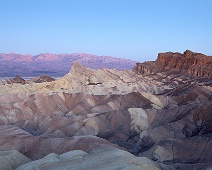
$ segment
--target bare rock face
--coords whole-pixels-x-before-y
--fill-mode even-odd
[[[35,77],[27,81],[26,83],[33,83],[31,82],[37,83],[50,82],[55,81],[55,79],[47,75],[41,75],[36,77]]]
[[[14,78],[6,80],[5,83],[7,84],[11,84],[16,83],[25,84],[25,80],[19,76],[15,76]]]
[[[180,53],[174,53],[170,52],[164,53],[159,53],[157,58],[154,64],[150,62],[142,63],[137,63],[133,70],[138,73],[145,74],[149,73],[148,74],[166,71],[171,71],[184,74],[187,74],[191,76],[203,77],[208,78],[212,78],[212,57],[199,53],[195,53],[191,51],[187,50],[182,54]]]
[[[145,78],[141,75],[137,74],[130,70],[122,71],[111,69],[104,69],[106,68],[96,70],[92,69],[86,68],[78,63],[73,63],[70,72],[61,78],[52,82],[47,82],[36,84],[35,83],[27,84],[23,87],[22,85],[16,84],[12,86],[2,86],[0,89],[0,94],[29,93],[49,93],[63,91],[67,93],[78,93],[82,92],[90,94],[100,95],[115,94],[125,94],[133,92],[139,92],[139,91],[160,93],[170,87],[164,86],[162,82],[156,81],[152,79]]]
[[[57,80],[50,82],[23,84],[12,84],[0,85],[0,151],[16,150],[33,160],[42,159],[21,166],[22,169],[32,166],[36,168],[57,169],[69,166],[85,168],[84,163],[88,164],[87,169],[101,169],[108,168],[137,169],[146,168],[170,170],[181,169],[206,169],[212,167],[211,147],[212,143],[212,82],[211,77],[205,74],[203,78],[188,71],[192,68],[210,71],[210,57],[188,51],[183,54],[177,53],[161,53],[155,62],[146,62],[142,64],[137,64],[132,71],[120,71],[112,69],[101,69],[95,70],[87,68],[77,63],[73,63],[69,73]],[[71,156],[75,155],[73,160]]]
[[[203,77],[212,78],[212,57],[207,56],[203,54],[198,53],[194,53],[188,50],[183,53],[185,54],[175,53],[160,53],[156,61],[156,64],[159,68],[159,70],[163,70],[172,69],[182,72],[185,72],[192,76],[196,76]]]
[[[55,81],[55,79],[49,76],[45,75],[39,75],[41,76],[34,77],[29,80],[25,80],[19,76],[15,76],[15,77],[10,79],[0,80],[0,85],[3,84],[1,85],[9,84],[7,85],[12,84],[22,84],[37,83],[50,82]]]
[[[155,67],[155,63],[153,62],[145,62],[143,63],[136,63],[132,70],[138,74],[147,75],[145,74],[150,74],[155,72],[155,68],[153,67]]]

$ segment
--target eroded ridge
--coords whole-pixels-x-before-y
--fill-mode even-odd
[[[111,69],[101,69],[97,70],[89,69],[77,63],[73,64],[69,73],[57,80],[50,82],[24,84],[18,83],[0,85],[0,151],[0,158],[5,161],[0,166],[7,166],[12,168],[25,169],[32,167],[43,169],[55,168],[80,167],[80,169],[103,169],[107,167],[111,169],[120,168],[130,169],[134,168],[159,169],[206,169],[212,167],[212,135],[212,94],[211,77],[206,74],[202,77],[190,74],[185,63],[181,67],[176,63],[175,67],[171,67],[172,61],[164,59],[167,63],[164,68],[162,59],[157,59],[156,62],[137,64],[132,71],[119,71]],[[186,50],[185,54],[166,53],[158,55],[167,57],[176,56],[176,62],[185,58],[193,59],[200,55]],[[200,67],[201,63],[205,63],[206,67],[201,66],[202,70],[209,70],[207,58],[203,56],[204,61],[194,63],[192,67]],[[20,159],[21,164],[12,164],[7,157]],[[159,64],[163,69],[155,71],[152,66]],[[20,152],[26,156],[21,155]]]

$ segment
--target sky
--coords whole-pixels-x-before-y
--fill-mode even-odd
[[[140,62],[154,60],[156,59],[158,53],[170,51],[183,53],[186,49],[212,56],[212,0],[0,0],[0,53],[8,53],[12,52],[22,54],[27,54],[36,55],[42,53],[51,53],[55,54],[66,53],[85,53],[106,56],[112,56],[120,58],[125,58]]]

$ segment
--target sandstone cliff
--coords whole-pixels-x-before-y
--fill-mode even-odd
[[[146,62],[142,63],[136,63],[134,67],[133,66],[133,71],[137,73],[138,74],[146,74],[144,75],[149,74],[156,72],[155,71],[155,63],[153,62]]]
[[[191,51],[187,50],[182,54],[180,53],[167,52],[165,53],[159,53],[157,58],[155,62],[136,63],[135,67],[133,69],[135,72],[143,74],[148,74],[162,72],[167,71],[171,71],[175,73],[179,73],[195,77],[199,77],[212,78],[212,58],[211,56],[207,56],[203,54],[199,53],[195,53]]]

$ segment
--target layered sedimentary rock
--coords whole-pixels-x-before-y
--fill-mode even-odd
[[[212,78],[212,58],[211,56],[207,56],[203,54],[199,53],[195,53],[191,51],[187,50],[182,54],[180,53],[166,52],[168,53],[159,53],[157,58],[155,62],[137,63],[133,70],[138,73],[144,74],[148,74],[166,71],[171,71],[176,73],[187,74],[191,76],[204,77],[208,78]]]
[[[60,79],[51,82],[24,84],[11,84],[1,85],[0,92],[0,150],[17,150],[34,161],[22,165],[18,169],[26,169],[32,167],[43,169],[55,169],[71,167],[81,169],[102,169],[106,168],[113,169],[117,168],[128,169],[182,169],[206,169],[212,167],[211,147],[212,143],[212,110],[212,81],[210,77],[199,78],[194,75],[188,76],[189,67],[181,63],[172,68],[173,63],[168,60],[166,66],[163,65],[162,58],[160,62],[147,62],[140,65],[136,65],[133,71],[119,71],[111,69],[103,69],[95,70],[86,68],[77,63],[73,64],[70,72]],[[193,58],[198,55],[187,51],[180,57]],[[61,155],[66,152],[68,156],[77,154],[75,158],[62,159]],[[207,65],[207,61],[194,63],[195,69],[199,64],[203,69],[203,63]],[[153,66],[158,64],[162,69],[156,73]],[[182,55],[180,54],[166,53],[165,55]],[[84,163],[89,164],[86,168]]]
[[[130,108],[140,107],[141,108],[151,108],[151,102],[140,94],[133,93],[124,95],[111,95],[107,96],[86,94],[82,93],[73,94],[59,93],[58,94],[46,95],[39,94],[35,95],[8,95],[10,96],[4,95],[0,97],[1,105],[1,116],[0,121],[2,125],[12,125],[18,127],[22,130],[26,131],[29,138],[27,141],[34,140],[32,136],[48,136],[65,138],[69,137],[87,135],[97,136],[117,144],[122,141],[126,141],[131,138],[136,134],[138,134],[131,121],[133,119],[132,114],[127,110]],[[133,145],[129,145],[133,151]],[[0,141],[5,142],[3,137]],[[1,137],[4,134],[2,129],[2,132]],[[38,140],[42,141],[42,137]],[[46,152],[44,148],[42,152]]]
[[[143,74],[147,75],[145,74],[150,74],[155,72],[155,68],[153,67],[155,67],[155,63],[153,62],[146,62],[142,63],[136,63],[132,70],[138,74],[140,74],[145,75]]]
[[[45,75],[39,75],[41,76],[34,77],[27,81],[25,82],[27,83],[31,83],[32,82],[36,83],[51,82],[55,80],[55,79],[49,76]]]
[[[19,76],[15,76],[14,78],[8,79],[4,81],[2,81],[6,84],[11,84],[16,83],[25,84],[25,80]]]
[[[142,91],[146,92],[150,91],[154,91],[158,93],[170,87],[164,85],[160,82],[148,78],[144,78],[140,75],[135,74],[132,70],[123,71],[119,71],[114,69],[104,69],[106,68],[95,70],[86,68],[78,63],[73,63],[70,72],[61,78],[55,81],[37,84],[28,84],[23,86],[19,84],[14,84],[13,86],[9,85],[3,86],[0,89],[0,94],[17,93],[27,92],[28,93],[44,93],[48,92],[49,93],[63,91],[69,93],[74,93],[85,92],[85,93],[102,95],[109,94],[124,94],[136,91]]]
[[[31,78],[28,80],[26,80],[19,76],[18,76],[13,77],[15,78],[5,79],[0,80],[0,84],[4,85],[9,84],[7,85],[12,84],[23,84],[36,83],[51,82],[55,80],[55,79],[49,76],[45,75],[41,75],[36,77]]]

